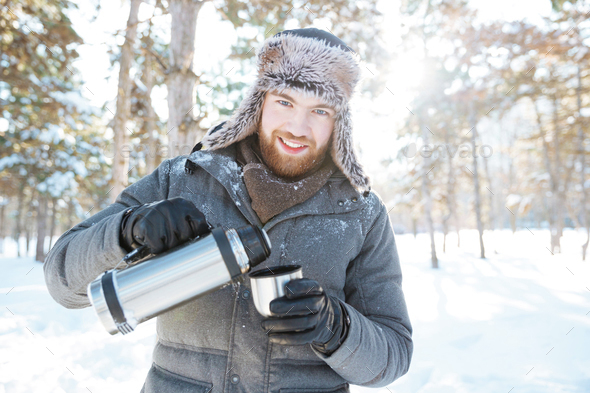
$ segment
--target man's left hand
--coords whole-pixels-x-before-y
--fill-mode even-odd
[[[310,343],[319,351],[330,354],[337,349],[345,338],[342,333],[347,333],[346,316],[339,300],[326,294],[318,282],[307,278],[290,280],[285,286],[285,295],[270,302],[270,311],[277,317],[264,319],[261,327],[267,331],[271,342],[283,345],[301,345]]]

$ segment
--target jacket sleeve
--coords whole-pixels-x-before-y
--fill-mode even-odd
[[[376,197],[378,207],[376,217],[369,221],[369,227],[364,229],[366,236],[360,252],[348,267],[346,281],[344,289],[346,302],[342,302],[349,314],[351,322],[347,338],[335,352],[328,356],[312,348],[315,353],[343,378],[353,384],[372,388],[385,387],[406,373],[409,368],[413,351],[412,330],[402,288],[402,273],[393,231],[386,208],[379,197]]]
[[[114,203],[70,229],[59,238],[48,254],[43,265],[45,280],[49,292],[55,301],[67,308],[74,309],[85,308],[91,305],[86,292],[87,285],[104,272],[114,268],[126,254],[119,241],[121,221],[125,210],[129,207],[160,200],[168,199],[169,177],[171,163],[169,159],[162,162],[159,167],[150,174],[124,189],[117,197]]]

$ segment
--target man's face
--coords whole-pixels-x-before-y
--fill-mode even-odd
[[[261,153],[266,164],[277,176],[289,178],[301,176],[321,164],[330,144],[335,121],[335,110],[329,107],[315,97],[307,97],[293,89],[286,89],[283,93],[273,92],[267,92],[263,106],[260,126],[258,131]],[[295,147],[287,146],[287,142]]]

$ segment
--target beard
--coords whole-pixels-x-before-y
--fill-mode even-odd
[[[262,130],[260,125],[258,133],[259,146],[262,157],[265,163],[276,175],[280,177],[299,180],[304,175],[311,172],[320,167],[324,160],[328,149],[332,142],[332,133],[327,144],[317,149],[315,141],[305,140],[300,140],[287,133],[275,129],[270,135]],[[289,140],[295,141],[308,146],[302,154],[293,155],[284,152],[278,144],[282,143],[276,139],[280,136]]]

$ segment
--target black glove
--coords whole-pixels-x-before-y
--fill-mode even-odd
[[[345,309],[337,298],[327,295],[317,281],[306,278],[290,280],[285,286],[285,295],[271,301],[269,310],[279,318],[268,318],[262,321],[262,328],[268,331],[270,342],[286,345],[301,345],[310,343],[315,349],[329,356],[338,349],[347,336],[350,320]]]
[[[174,247],[210,231],[209,226],[203,213],[195,207],[191,201],[178,197],[171,199],[137,206],[129,209],[125,214],[121,223],[121,231],[120,236],[121,246],[129,252],[145,244],[151,253],[157,254]]]

